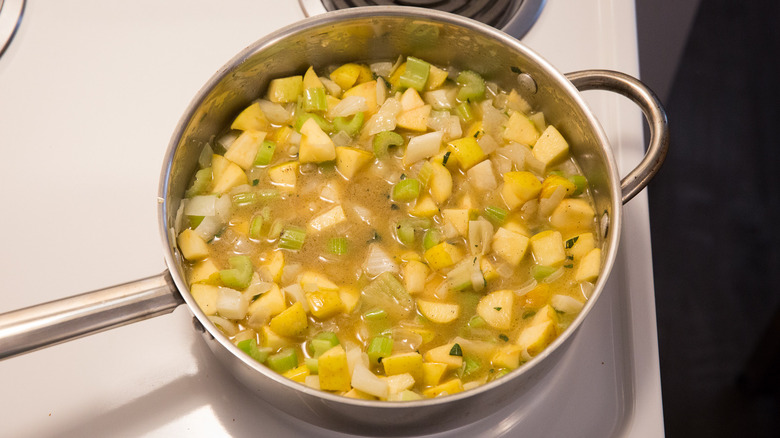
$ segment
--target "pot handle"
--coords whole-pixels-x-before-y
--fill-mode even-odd
[[[626,176],[621,180],[622,196],[623,205],[630,200],[647,185],[660,168],[667,154],[669,143],[669,131],[666,113],[661,103],[655,94],[641,81],[627,74],[608,70],[585,70],[566,74],[567,79],[580,91],[593,90],[602,90],[615,92],[628,98],[639,106],[648,122],[650,133],[649,145],[642,161]]]
[[[143,279],[9,312],[0,315],[0,360],[1,360],[88,335],[171,312],[184,301],[175,287],[170,274],[167,270],[161,274]]]

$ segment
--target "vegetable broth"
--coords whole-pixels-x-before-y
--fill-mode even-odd
[[[299,383],[351,397],[400,401],[451,394],[494,380],[530,360],[565,330],[584,305],[600,271],[601,255],[593,205],[585,178],[568,153],[568,145],[562,135],[513,90],[502,90],[472,72],[451,72],[410,57],[393,65],[346,64],[319,78],[312,68],[304,75],[272,80],[266,95],[240,114],[222,138],[205,150],[199,172],[182,207],[183,224],[179,228],[179,246],[187,264],[193,298],[220,329],[252,357]]]

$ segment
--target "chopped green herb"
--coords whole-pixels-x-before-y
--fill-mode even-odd
[[[451,349],[449,353],[450,356],[463,356],[463,353],[461,347],[458,343],[455,343]]]
[[[580,236],[576,236],[569,239],[565,242],[565,248],[568,249],[572,248],[573,246],[577,241],[579,237]]]
[[[532,317],[536,314],[536,311],[528,311],[524,313],[523,312],[522,318],[525,319]]]
[[[519,67],[513,66],[510,67],[510,68],[512,72],[516,73],[517,74],[521,74],[522,72],[522,71]]]
[[[499,337],[502,341],[507,342],[509,341],[509,337],[508,336],[504,334],[500,334]]]
[[[259,179],[253,179],[252,184],[254,186],[258,185],[259,183]]]
[[[442,161],[442,165],[446,166],[447,163],[449,159],[451,153],[452,152],[448,151],[444,154]]]
[[[499,311],[501,311],[502,307],[494,307],[494,310]]]
[[[573,268],[573,264],[567,264],[563,265],[565,267],[563,268],[567,268],[569,269]]]

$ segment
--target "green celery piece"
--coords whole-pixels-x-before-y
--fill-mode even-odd
[[[296,226],[287,226],[282,232],[279,243],[279,248],[296,251],[300,250],[304,243],[306,235],[306,230]]]
[[[412,309],[414,306],[414,302],[411,296],[400,281],[389,271],[380,274],[368,285],[364,288],[364,292],[382,294],[391,297],[401,306],[406,309]]]
[[[249,237],[256,240],[260,240],[262,228],[264,221],[263,217],[260,215],[258,215],[253,217],[250,223],[249,233]]]
[[[461,378],[465,378],[471,375],[480,369],[481,363],[477,359],[470,356],[465,356],[464,358],[462,367],[460,371]]]
[[[435,229],[430,229],[426,231],[423,237],[423,246],[424,250],[427,250],[438,244],[442,242],[442,237],[441,232]]]
[[[306,365],[309,370],[311,374],[318,374],[318,359],[316,358],[305,358],[304,360],[304,364]]]
[[[486,321],[480,316],[476,315],[470,319],[467,325],[471,328],[481,328],[486,326]]]
[[[254,270],[252,263],[249,257],[244,255],[232,256],[228,261],[231,268],[229,269],[219,271],[220,278],[223,284],[230,288],[238,290],[244,290],[249,286]]]
[[[264,140],[258,150],[258,152],[254,161],[254,166],[264,166],[270,164],[272,160],[276,147],[276,143],[272,141],[268,140]]]
[[[447,274],[447,281],[453,290],[461,291],[472,287],[471,273],[472,269],[472,265],[469,263],[460,263]]]
[[[423,92],[430,72],[430,64],[417,58],[409,56],[407,59],[405,71],[400,78],[400,84],[402,87],[413,88],[419,92]]]
[[[380,362],[381,358],[388,357],[392,353],[393,341],[391,337],[387,336],[376,336],[370,341],[366,351],[369,358],[370,363],[375,364]]]
[[[416,179],[412,178],[408,178],[400,181],[394,185],[392,192],[392,199],[396,201],[407,202],[417,199],[421,190],[421,183]]]
[[[399,241],[405,245],[409,246],[413,244],[415,240],[415,228],[407,223],[401,222],[396,227],[396,234]]]
[[[505,221],[508,214],[507,210],[500,207],[493,206],[489,206],[484,209],[484,215],[489,221],[498,226],[502,225]]]
[[[239,207],[251,205],[257,202],[257,196],[255,192],[242,192],[234,194],[231,198],[233,204],[235,207]]]
[[[194,229],[198,227],[201,222],[205,219],[205,216],[188,216],[190,225],[190,228]]]
[[[327,249],[331,254],[338,255],[345,255],[348,251],[348,239],[345,237],[336,237],[328,240],[327,245]]]
[[[363,315],[366,320],[374,321],[383,320],[387,318],[388,316],[386,311],[382,309],[374,309],[376,310],[371,310],[367,312]]]
[[[267,360],[269,353],[268,349],[261,349],[259,348],[255,339],[248,339],[241,341],[237,344],[238,348],[243,351],[258,362],[263,363]]]
[[[206,167],[208,168],[201,169],[196,172],[194,181],[189,189],[185,192],[185,197],[190,198],[202,194],[206,193],[211,183],[212,179],[212,167]]]
[[[399,146],[403,145],[403,137],[398,133],[391,131],[383,131],[376,134],[373,140],[373,150],[376,157],[380,159],[386,159],[389,155],[388,149],[392,146]]]
[[[340,342],[337,336],[334,332],[328,331],[323,331],[314,336],[310,342],[311,349],[313,350],[314,357],[318,357],[322,354],[334,347],[340,344]]]
[[[587,185],[587,180],[584,176],[580,175],[571,175],[568,179],[574,184],[576,188],[574,192],[573,192],[571,196],[578,196],[583,193]]]
[[[373,335],[377,335],[391,328],[390,320],[386,311],[381,309],[372,310],[362,315],[370,334]]]
[[[333,122],[334,132],[343,131],[352,136],[356,135],[362,127],[364,122],[364,112],[359,112],[354,114],[350,120],[346,117],[336,117]]]
[[[333,131],[333,125],[320,115],[315,113],[302,112],[301,114],[297,116],[294,125],[296,132],[300,133],[300,129],[305,122],[310,118],[314,119],[315,121],[320,127],[324,132],[328,133]]]
[[[557,270],[555,267],[544,266],[540,265],[534,265],[531,269],[531,274],[537,281],[546,278]]]
[[[325,89],[321,87],[306,88],[303,93],[303,109],[306,111],[327,111],[327,103]]]
[[[298,366],[298,359],[296,349],[289,347],[291,348],[286,348],[275,354],[269,356],[266,361],[268,366],[273,370],[279,373],[283,373],[292,369]]]
[[[473,120],[474,115],[470,103],[466,102],[461,102],[455,109],[456,114],[465,124]]]
[[[460,87],[457,96],[458,99],[464,101],[476,101],[481,100],[484,96],[486,88],[484,79],[477,73],[469,70],[464,70],[459,73],[457,77],[457,82]]]

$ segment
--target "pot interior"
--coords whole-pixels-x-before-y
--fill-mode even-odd
[[[520,88],[528,91],[528,100],[534,109],[544,111],[548,123],[554,124],[569,142],[571,152],[587,177],[596,205],[597,217],[602,220],[601,235],[604,251],[604,269],[591,300],[569,329],[541,354],[505,379],[516,381],[568,339],[589,311],[604,285],[616,252],[619,228],[620,188],[612,156],[602,130],[572,85],[543,59],[506,34],[471,20],[440,12],[398,7],[371,7],[325,14],[282,29],[262,39],[243,51],[217,72],[198,94],[182,118],[169,146],[168,161],[164,170],[159,196],[163,199],[160,219],[166,241],[168,263],[175,281],[192,310],[205,325],[210,325],[190,296],[175,239],[170,233],[184,192],[197,166],[197,160],[203,146],[219,134],[240,111],[262,95],[270,79],[302,73],[310,66],[321,72],[328,66],[351,62],[395,61],[401,55],[412,55],[437,65],[474,70],[485,78],[505,88]],[[484,393],[497,385],[484,386],[446,399],[462,399],[472,393]],[[266,375],[279,382],[284,379],[269,371]],[[430,405],[442,404],[434,399],[422,403]],[[223,346],[233,348],[229,341],[222,339]],[[327,403],[335,402],[326,393]]]

